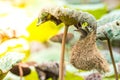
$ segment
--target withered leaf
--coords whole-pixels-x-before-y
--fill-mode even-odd
[[[51,41],[55,42],[62,43],[62,41],[63,33],[56,35],[50,38]],[[67,35],[66,42],[67,44],[72,38],[73,40],[74,35],[72,33],[68,33]]]
[[[40,80],[47,80],[48,78],[52,78],[52,80],[57,80],[59,75],[59,64],[55,62],[46,62],[48,63],[43,63],[37,66],[35,66],[35,68],[38,74]]]

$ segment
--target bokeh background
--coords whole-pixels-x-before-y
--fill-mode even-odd
[[[98,22],[102,17],[103,17],[108,14],[116,14],[117,13],[119,17],[115,17],[119,19],[120,19],[120,0],[0,0],[0,58],[1,58],[5,55],[10,52],[16,52],[22,54],[26,55],[25,56],[22,60],[22,62],[25,62],[34,61],[40,64],[44,62],[54,61],[59,62],[59,60],[61,49],[61,43],[57,43],[50,41],[51,37],[57,35],[55,34],[63,33],[64,24],[57,25],[52,22],[49,21],[43,24],[42,24],[38,27],[36,26],[37,22],[38,15],[40,14],[40,10],[44,7],[46,8],[51,5],[55,5],[65,7],[67,8],[80,10],[88,12],[95,16]],[[74,33],[74,28],[72,28],[68,31],[74,34],[74,39],[70,42],[66,44],[66,50],[65,61],[67,66],[66,67],[67,72],[66,75],[66,80],[83,80],[90,74],[96,72],[94,71],[83,71],[75,69],[74,67],[70,65],[69,60],[70,50],[72,45],[78,40],[80,35],[78,35],[75,31]],[[114,73],[111,60],[109,54],[108,48],[107,47],[107,43],[104,41],[98,41],[97,43],[99,48],[104,55],[105,57],[111,65],[110,64],[111,70],[111,72],[106,74],[102,75],[104,78],[104,80],[114,80]],[[118,69],[120,73],[120,40],[115,40],[117,41],[113,41],[113,47],[115,60],[118,65]],[[23,77],[23,80],[39,80],[36,72],[34,68],[32,66],[32,73],[27,76]],[[9,72],[7,76],[3,79],[6,80],[20,80],[19,76],[17,76]],[[107,23],[107,19],[105,19],[106,21]]]

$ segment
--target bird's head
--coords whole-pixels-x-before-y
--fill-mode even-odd
[[[90,25],[86,23],[79,23],[74,26],[78,29],[74,31],[76,31],[80,33],[81,33],[81,37],[84,38],[89,34],[91,34],[93,31],[96,32],[96,27]]]

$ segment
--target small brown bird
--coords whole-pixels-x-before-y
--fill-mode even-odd
[[[100,72],[108,72],[109,70],[109,66],[107,62],[99,51],[96,44],[96,28],[87,26],[83,29],[82,27],[78,27],[81,25],[77,26],[77,31],[81,33],[82,35],[82,36],[76,43],[73,47],[71,52],[71,56],[70,61],[72,65],[78,69],[85,70],[91,70],[95,69]]]

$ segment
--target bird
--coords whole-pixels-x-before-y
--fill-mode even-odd
[[[108,72],[109,72],[109,65],[105,58],[104,57],[100,52],[98,48],[97,49],[96,40],[96,26],[98,25],[94,26],[84,26],[84,29],[82,25],[78,23],[78,24],[75,25],[77,29],[78,30],[74,30],[80,33],[81,35],[79,39],[73,46],[71,50],[70,61],[71,64],[76,68],[82,70],[88,71],[92,70],[96,70],[101,73]]]

